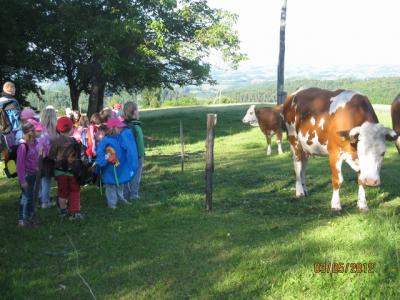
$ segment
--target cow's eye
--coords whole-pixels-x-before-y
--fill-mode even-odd
[[[382,152],[381,154],[382,158],[385,154],[385,152]]]

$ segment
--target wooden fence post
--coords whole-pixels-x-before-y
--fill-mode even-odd
[[[181,172],[185,171],[184,170],[184,145],[183,128],[182,122],[180,119],[180,134],[181,150]]]
[[[211,212],[212,208],[212,203],[213,179],[212,175],[214,171],[214,138],[215,134],[214,127],[217,122],[217,114],[207,114],[207,129],[206,152],[206,171],[205,169],[206,177],[206,210]]]

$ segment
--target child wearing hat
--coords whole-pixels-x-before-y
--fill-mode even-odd
[[[96,162],[99,168],[98,171],[105,186],[107,202],[109,208],[115,209],[118,202],[125,204],[129,204],[124,196],[124,187],[133,177],[136,171],[138,162],[137,157],[137,147],[132,134],[130,130],[125,128],[126,126],[118,117],[108,119],[106,124],[108,129],[106,135],[100,142],[97,148]]]
[[[55,139],[51,141],[51,148],[49,157],[55,161],[55,167],[54,174],[56,178],[58,190],[58,203],[60,210],[60,216],[62,217],[69,216],[69,220],[78,220],[83,218],[80,212],[80,186],[77,180],[73,174],[71,166],[74,160],[78,158],[76,148],[78,144],[72,136],[73,132],[73,124],[70,118],[65,116],[58,119],[56,128],[59,134]]]
[[[33,120],[29,120],[22,126],[23,138],[20,140],[17,151],[17,173],[22,192],[21,191],[19,210],[19,217],[18,226],[26,226],[30,224],[34,215],[33,199],[36,176],[36,172],[38,171],[38,158],[37,137],[39,136],[42,129],[40,123]]]

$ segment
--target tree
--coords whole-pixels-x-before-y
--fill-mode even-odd
[[[52,58],[48,63],[54,67],[56,76],[66,78],[69,85],[73,109],[77,109],[80,93],[85,92],[89,94],[88,115],[102,108],[106,89],[115,92],[125,89],[130,92],[139,92],[145,88],[162,87],[170,87],[174,85],[200,84],[206,81],[212,82],[210,75],[210,66],[206,61],[211,49],[219,50],[225,59],[234,66],[246,57],[240,53],[238,35],[232,28],[238,17],[222,10],[209,8],[206,0],[139,0],[135,1],[125,0],[116,1],[112,0],[40,0],[37,6],[44,21],[39,29],[42,38],[35,43],[35,53],[45,53]]]
[[[140,100],[141,104],[145,107],[150,107],[154,108],[162,106],[161,105],[161,88],[145,88],[142,92],[140,96]]]
[[[43,92],[38,85],[39,81],[47,77],[51,77],[51,72],[45,63],[46,54],[38,55],[34,48],[32,41],[37,37],[37,30],[40,19],[35,8],[35,3],[32,1],[12,1],[0,0],[0,18],[2,21],[2,26],[0,26],[0,81],[1,86],[6,81],[10,80],[14,82],[16,86],[16,98],[23,103],[28,93],[35,92],[39,97]]]

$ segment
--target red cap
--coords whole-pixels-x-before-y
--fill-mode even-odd
[[[106,126],[107,124],[107,128],[120,127],[118,128],[126,127],[126,123],[125,125],[118,117],[113,117],[115,118],[111,118],[107,121]]]
[[[57,131],[61,133],[63,133],[71,131],[73,124],[70,118],[63,116],[64,117],[60,117],[57,121]]]

